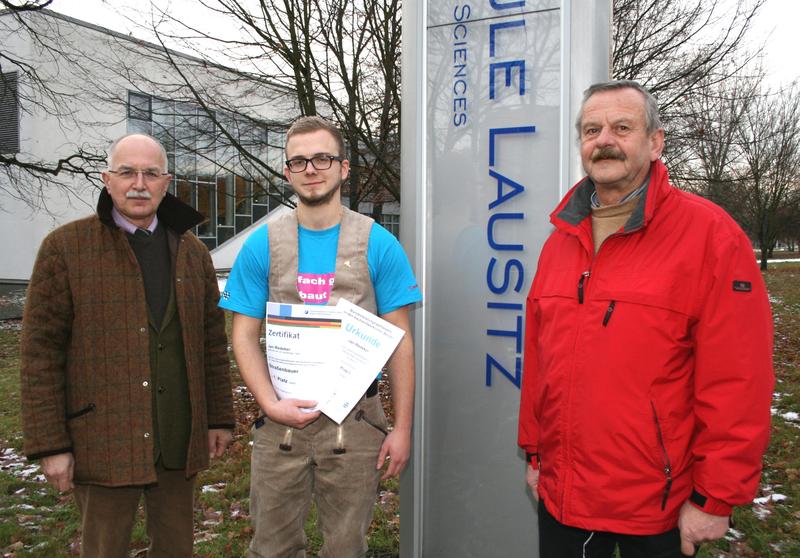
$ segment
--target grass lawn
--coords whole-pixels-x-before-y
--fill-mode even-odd
[[[79,555],[79,515],[70,495],[62,496],[45,484],[36,467],[20,456],[22,444],[20,418],[18,342],[20,337],[19,321],[0,322],[0,449],[0,555],[4,558],[59,558]],[[233,372],[235,405],[237,422],[234,442],[224,457],[214,462],[211,468],[198,476],[195,507],[195,556],[211,558],[244,556],[252,534],[248,512],[249,496],[250,427],[258,410],[253,399],[243,385],[234,364]],[[399,485],[395,478],[381,483],[368,540],[370,558],[388,558],[397,556],[399,551]],[[130,546],[132,556],[144,556],[147,543],[141,510]],[[321,547],[321,537],[316,526],[313,506],[306,527],[309,553],[315,553]],[[388,398],[387,386],[382,382],[380,395],[385,402]]]
[[[775,557],[800,556],[800,444],[800,317],[800,264],[774,264],[765,276],[775,316],[775,368],[777,379],[773,408],[772,440],[765,461],[765,468],[760,493],[763,503],[737,509],[734,516],[735,526],[727,538],[700,550],[700,557]],[[37,478],[38,470],[19,456],[21,448],[18,365],[19,321],[0,322],[0,480],[0,554],[5,558],[39,557],[56,558],[77,555],[78,515],[70,496],[60,496]],[[224,458],[215,462],[212,468],[199,476],[195,512],[195,555],[201,557],[243,556],[252,533],[248,516],[249,426],[256,415],[256,406],[246,390],[239,386],[235,391],[237,418],[235,442]],[[393,480],[381,485],[368,540],[372,557],[393,557],[398,555],[399,541],[398,484]],[[146,540],[141,521],[137,525],[131,547],[132,555],[144,555]],[[313,509],[307,525],[310,552],[318,549],[321,541],[316,529]],[[386,402],[386,388],[383,384],[380,397]],[[234,383],[241,383],[234,367]]]
[[[727,557],[800,557],[800,455],[797,450],[800,446],[800,339],[800,263],[772,264],[765,276],[774,315],[775,331],[774,365],[776,376],[776,384],[773,402],[773,416],[770,446],[764,459],[764,472],[758,501],[762,503],[736,509],[734,515],[735,528],[726,539],[704,549],[700,556]]]

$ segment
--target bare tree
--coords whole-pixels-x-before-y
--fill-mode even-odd
[[[768,259],[778,240],[783,236],[790,217],[797,214],[792,208],[797,204],[797,177],[800,172],[800,96],[794,88],[775,94],[767,94],[757,97],[747,110],[737,132],[744,166],[740,189],[743,208],[747,215],[752,232],[761,250],[761,269],[766,270]]]
[[[8,0],[0,0],[0,5],[5,10],[18,13],[29,11],[37,11],[43,9],[52,3],[54,0],[32,0],[20,2],[12,2]]]
[[[780,215],[781,228],[782,232],[780,239],[786,246],[789,252],[795,252],[800,251],[800,181],[795,180],[791,186],[790,200]]]
[[[719,81],[732,76],[749,64],[756,53],[740,57],[737,64],[730,63],[732,57],[743,53],[745,39],[754,19],[765,0],[736,1],[731,9],[725,10],[722,0],[616,0],[614,4],[612,65],[614,77],[618,79],[638,79],[659,99],[660,108],[667,113],[677,104],[698,89],[711,74]]]
[[[764,269],[777,241],[790,239],[794,233],[800,199],[795,173],[800,169],[800,126],[796,123],[800,113],[797,101],[791,91],[776,93],[762,91],[763,73],[756,70],[753,75],[732,77],[720,82],[707,80],[686,103],[682,123],[686,141],[687,162],[678,178],[683,187],[701,195],[724,207],[737,221],[762,250],[761,264]]]
[[[742,153],[738,143],[740,128],[747,112],[758,95],[763,73],[757,70],[753,76],[734,76],[721,81],[709,76],[701,81],[695,89],[695,94],[687,98],[682,108],[681,131],[684,146],[683,157],[684,164],[679,167],[679,172],[671,173],[685,188],[701,195],[728,209],[741,223],[744,216],[736,211],[737,207],[734,201],[735,185],[742,172],[737,163]]]
[[[53,187],[66,192],[72,191],[75,176],[85,178],[96,185],[100,185],[98,169],[105,161],[105,151],[87,144],[71,146],[47,159],[34,156],[18,146],[0,151],[0,189],[10,196],[23,201],[33,208],[46,209],[46,191]],[[58,119],[61,126],[67,128],[93,125],[79,120],[74,106],[75,92],[57,85],[40,69],[35,61],[13,54],[3,45],[0,50],[0,99],[7,110],[7,116],[18,123],[18,115],[44,114]],[[6,36],[28,35],[39,56],[47,58],[55,64],[71,65],[75,61],[59,45],[30,26],[26,18],[29,13],[42,11],[53,0],[32,0],[17,3],[2,0],[3,10],[0,14],[0,28]]]
[[[214,15],[216,25],[214,30],[191,27],[163,12],[152,12],[152,28],[164,41],[177,42],[203,60],[215,57],[241,68],[246,68],[256,78],[284,85],[296,91],[299,108],[298,114],[288,116],[321,114],[337,121],[343,131],[348,147],[352,168],[348,189],[350,206],[355,208],[366,199],[379,200],[375,193],[384,191],[390,193],[390,199],[399,199],[400,44],[401,0],[262,0],[256,4],[235,0],[202,0],[197,3]],[[221,101],[218,90],[211,97],[196,91],[196,101],[209,107]],[[229,37],[219,32],[220,19],[234,22],[237,32]]]
[[[761,266],[766,269],[768,259],[777,241],[788,237],[798,214],[798,188],[796,179],[800,156],[798,122],[800,110],[795,90],[773,93],[763,91],[764,73],[758,64],[759,48],[746,43],[750,29],[765,0],[738,0],[732,3],[721,0],[614,0],[614,41],[612,61],[614,78],[639,80],[658,100],[668,139],[664,155],[673,179],[678,186],[695,192],[725,207],[762,249]]]
[[[703,96],[708,87],[738,76],[758,55],[760,49],[746,50],[745,42],[755,17],[766,0],[736,0],[732,5],[722,0],[614,0],[613,31],[612,74],[617,79],[634,79],[643,84],[657,98],[669,140],[664,156],[673,174],[682,171],[687,163],[686,144],[694,139],[683,134],[687,108],[692,100]]]

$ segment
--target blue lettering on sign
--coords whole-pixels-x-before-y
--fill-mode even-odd
[[[513,373],[510,371],[487,352],[486,359],[486,385],[490,387],[492,379],[492,372],[495,370],[499,372],[510,381],[518,388],[520,387],[522,371],[522,360],[521,356],[523,331],[523,327],[522,316],[519,312],[523,310],[523,305],[518,303],[510,303],[488,302],[486,308],[493,309],[509,310],[518,312],[516,316],[516,329],[511,331],[501,330],[487,330],[487,334],[491,336],[498,336],[513,337],[516,342],[516,349],[517,355],[514,361],[514,369]],[[517,285],[521,288],[521,280]]]
[[[453,100],[452,107],[453,115],[452,122],[455,127],[464,126],[468,121],[468,102],[467,95],[468,91],[467,74],[469,59],[468,40],[468,27],[462,22],[470,20],[471,8],[469,4],[457,4],[453,11],[453,18],[457,23],[453,28],[452,36],[453,40],[453,84],[452,88]]]
[[[497,180],[497,198],[489,204],[489,209],[493,209],[497,206],[509,200],[518,194],[524,191],[524,186],[491,169],[489,171],[489,175]],[[511,190],[507,192],[505,190],[505,186],[510,186]]]
[[[490,4],[492,8],[497,9],[508,9],[518,7],[523,7],[525,4],[525,0],[518,0],[503,2],[496,0],[490,0]]]
[[[518,388],[521,384],[524,322],[524,304],[518,300],[524,284],[525,268],[522,258],[512,257],[510,253],[518,253],[525,250],[525,243],[511,237],[510,225],[525,221],[524,202],[525,184],[510,176],[520,172],[521,165],[503,169],[500,155],[502,147],[516,143],[536,132],[535,125],[512,124],[502,127],[490,127],[488,131],[488,177],[496,195],[488,204],[488,215],[486,221],[486,240],[491,252],[486,269],[486,287],[493,297],[509,297],[516,294],[516,301],[486,300],[486,309],[504,325],[486,329],[486,336],[496,341],[511,342],[509,346],[497,347],[497,354],[487,350],[485,361],[485,385],[491,386],[498,373]],[[525,60],[500,60],[503,42],[510,43],[514,34],[525,31],[525,19],[492,23],[489,27],[489,62],[488,67],[489,99],[497,103],[499,90],[496,86],[496,75],[502,75],[505,88],[511,88],[514,80],[518,79],[518,86],[514,88],[521,96],[526,95],[525,78]],[[491,0],[491,7],[497,11],[525,6],[525,1],[509,1]],[[513,360],[506,357],[513,350]]]
[[[524,220],[524,213],[495,213],[490,215],[487,226],[487,238],[489,246],[495,250],[521,251],[525,248],[522,244],[501,244],[495,240],[495,225],[498,220]]]
[[[498,286],[493,279],[495,268],[499,261],[496,257],[492,257],[489,262],[486,275],[487,285],[492,293],[497,294],[502,294],[507,292],[511,278],[511,272],[516,269],[517,275],[517,280],[513,290],[519,294],[522,287],[524,279],[524,266],[520,260],[516,259],[511,259],[505,262],[503,277],[503,283]],[[507,303],[489,302],[487,307],[499,309],[514,309],[521,304]]]
[[[489,98],[493,100],[496,96],[495,86],[496,70],[504,70],[505,80],[505,87],[511,87],[514,68],[518,69],[519,85],[519,94],[524,96],[525,90],[525,64],[524,60],[519,60],[515,61],[510,61],[495,63],[490,63],[489,70],[490,91]]]
[[[489,28],[490,47],[489,51],[489,55],[492,59],[495,57],[496,43],[495,35],[498,30],[525,26],[525,20],[515,20],[513,21],[509,21],[497,23],[492,23]]]

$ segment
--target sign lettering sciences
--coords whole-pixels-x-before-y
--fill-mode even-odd
[[[546,214],[557,201],[558,188],[560,75],[559,38],[560,9],[558,3],[528,0],[429,3],[429,107],[429,155],[434,214],[446,207],[448,214],[432,224],[434,237],[454,244],[455,261],[442,270],[445,275],[468,269],[471,276],[465,287],[472,285],[473,273],[481,278],[481,287],[463,295],[473,304],[480,304],[478,336],[483,337],[481,363],[483,388],[509,383],[517,390],[521,384],[525,295],[531,280],[538,250],[547,233]],[[454,298],[453,286],[464,281],[455,277],[447,281],[446,299]],[[437,257],[434,267],[445,266],[444,260]],[[483,230],[480,241],[476,237],[476,226]],[[471,243],[467,252],[462,243]],[[475,258],[481,263],[475,270]],[[474,359],[468,369],[474,370]]]
[[[469,133],[478,133],[489,139],[486,157],[485,182],[479,186],[494,193],[486,205],[485,216],[486,244],[490,252],[485,263],[485,306],[497,324],[486,328],[484,335],[493,339],[485,356],[485,385],[491,387],[496,378],[509,381],[518,389],[521,381],[526,264],[532,264],[521,257],[526,250],[526,236],[513,234],[515,230],[524,230],[526,222],[526,185],[537,178],[535,173],[526,172],[524,161],[512,155],[521,149],[535,149],[532,135],[536,133],[535,112],[515,110],[513,118],[494,117],[490,113],[496,108],[531,106],[527,99],[535,94],[530,87],[536,80],[527,75],[537,62],[527,59],[535,53],[518,47],[529,43],[531,31],[526,20],[538,12],[524,12],[526,1],[503,2],[490,0],[488,13],[480,19],[475,18],[476,12],[471,3],[457,3],[453,6],[451,42],[453,68],[452,75],[452,127],[465,128],[477,117]],[[469,83],[477,64],[484,68],[486,76],[477,76],[477,83]],[[477,103],[484,107],[478,114],[473,109]],[[502,150],[508,150],[510,157],[501,157]],[[471,36],[470,27],[477,27]],[[480,83],[489,84],[481,89]]]

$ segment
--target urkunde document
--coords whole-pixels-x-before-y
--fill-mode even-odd
[[[337,423],[341,423],[366,390],[393,353],[404,334],[403,330],[341,298],[337,306],[295,305],[267,303],[267,358],[272,384],[279,398],[313,399],[319,402],[317,408]]]

